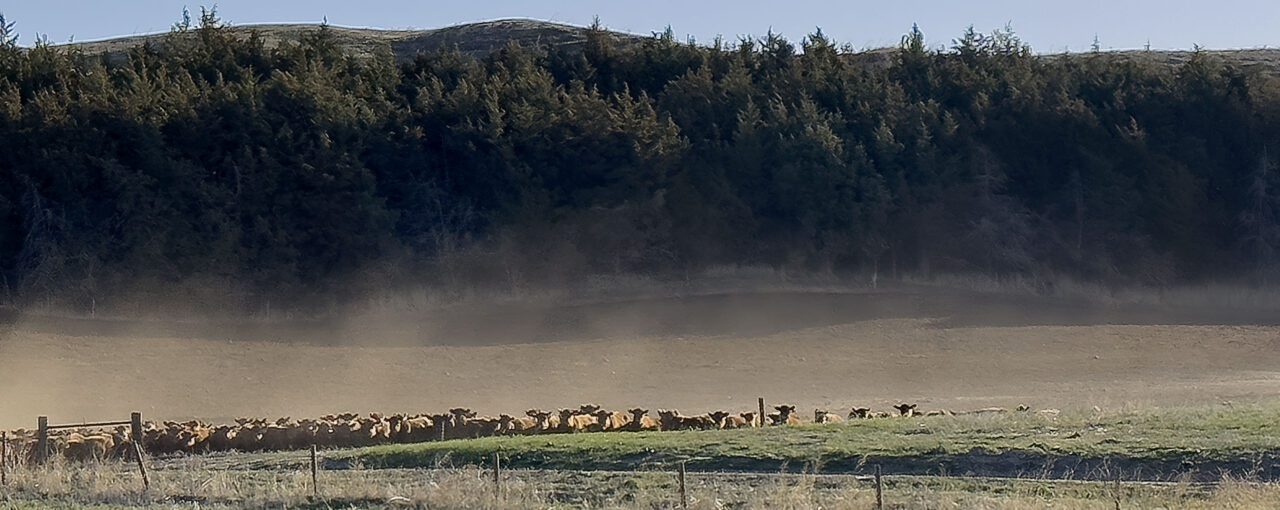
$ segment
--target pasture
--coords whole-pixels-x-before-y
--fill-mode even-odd
[[[0,495],[5,508],[34,508],[52,505],[69,508],[173,507],[230,508],[378,508],[399,504],[424,508],[673,508],[679,499],[677,464],[689,465],[686,495],[691,508],[874,508],[873,465],[884,466],[886,508],[1115,508],[1273,508],[1280,495],[1273,484],[1259,483],[1276,477],[1280,406],[1248,407],[1046,416],[1031,415],[889,418],[834,424],[736,430],[645,433],[604,433],[494,438],[320,451],[318,485],[312,486],[306,452],[230,453],[150,458],[151,489],[144,491],[130,463],[54,463],[50,468],[14,470]],[[489,459],[497,452],[507,467],[495,482]]]

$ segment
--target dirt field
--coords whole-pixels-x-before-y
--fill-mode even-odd
[[[797,404],[809,414],[813,407],[885,406],[899,400],[920,402],[923,408],[967,408],[1024,403],[1037,407],[1145,407],[1280,399],[1280,314],[1223,310],[1182,310],[1136,306],[1110,307],[1057,300],[964,293],[894,291],[874,293],[763,293],[638,300],[603,304],[475,307],[406,318],[260,324],[203,324],[9,317],[0,330],[0,427],[32,426],[38,413],[58,422],[112,418],[140,409],[147,418],[225,420],[243,415],[303,417],[345,411],[433,411],[459,405],[490,413],[593,402],[612,408],[753,409],[756,396]]]

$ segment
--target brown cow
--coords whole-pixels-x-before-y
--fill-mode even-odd
[[[669,410],[659,409],[658,412],[662,430],[709,430],[717,428],[716,422],[710,415],[706,414],[694,416],[687,416],[683,415],[677,410]]]
[[[657,413],[659,417],[660,426],[663,431],[668,431],[677,430],[680,425],[679,421],[676,419],[677,411],[662,409],[658,409]]]
[[[633,431],[654,431],[661,430],[661,426],[658,421],[648,416],[648,409],[634,408],[628,411],[632,416],[626,430]]]
[[[438,434],[434,420],[430,416],[424,415],[418,415],[405,418],[401,424],[401,434],[402,442],[411,443],[417,443],[430,441],[438,439]]]
[[[491,437],[500,435],[502,431],[500,418],[492,417],[481,417],[469,421],[471,438]]]
[[[779,412],[768,415],[772,425],[798,425],[801,423],[799,417],[794,414],[797,407],[789,405],[781,405],[773,407]]]
[[[445,427],[445,439],[459,439],[477,437],[474,435],[475,427],[470,426],[470,420],[475,419],[478,413],[466,408],[454,408],[449,410],[450,418]]]
[[[215,428],[210,435],[208,442],[211,451],[223,452],[232,450],[235,437],[238,431],[239,427],[235,426],[223,425]]]

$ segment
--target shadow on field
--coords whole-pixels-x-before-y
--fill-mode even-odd
[[[654,298],[582,304],[533,304],[473,306],[469,308],[390,317],[270,321],[216,321],[184,322],[72,318],[0,312],[0,324],[25,331],[73,336],[168,338],[195,338],[211,340],[381,346],[422,345],[508,345],[558,341],[581,341],[632,336],[757,336],[879,319],[929,319],[939,328],[1094,325],[1106,324],[1153,325],[1280,325],[1280,314],[1261,310],[1217,308],[1178,308],[1147,305],[1109,305],[1052,298],[960,292],[891,290],[859,292],[766,292]]]
[[[819,469],[823,474],[870,475],[878,464],[887,475],[944,476],[1031,478],[1050,480],[1181,482],[1221,482],[1225,477],[1270,482],[1280,480],[1280,456],[1273,452],[1259,453],[1252,457],[1218,457],[1197,453],[1167,453],[1162,456],[1101,455],[1091,456],[1016,449],[997,451],[976,448],[966,452],[941,452],[901,456],[858,456],[815,459],[807,458],[764,458],[728,455],[705,456],[692,458],[667,452],[588,460],[550,456],[543,452],[527,455],[516,452],[504,453],[506,465],[515,469],[570,471],[612,471],[625,472],[673,468],[684,460],[691,471],[726,473],[788,473],[801,474]],[[484,465],[492,453],[481,449],[422,456],[376,453],[356,454],[354,458],[343,459],[343,469],[357,463],[367,468],[421,469],[444,465]]]

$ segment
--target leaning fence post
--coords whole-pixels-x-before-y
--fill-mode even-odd
[[[875,467],[876,505],[877,510],[883,510],[883,497],[882,474],[882,470],[881,465],[877,464]]]
[[[758,424],[761,428],[765,426],[765,402],[763,397],[758,397]]]
[[[48,417],[39,415],[37,429],[37,440],[35,460],[37,464],[43,464],[47,460],[49,443],[48,440]]]
[[[143,459],[142,448],[139,441],[134,441],[133,444],[138,467],[141,475],[144,486],[144,491],[149,490],[149,479]]]
[[[686,462],[682,461],[679,465],[678,478],[679,487],[680,507],[683,509],[688,507],[688,503],[686,487]]]

